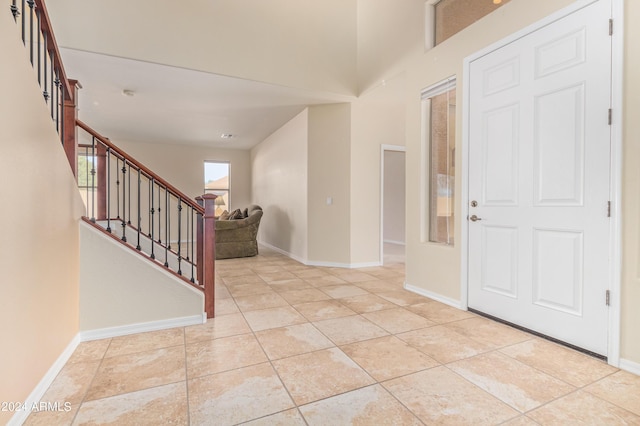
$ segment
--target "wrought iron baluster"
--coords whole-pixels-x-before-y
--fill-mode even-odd
[[[154,225],[155,211],[153,206],[154,202],[154,188],[153,186],[155,182],[155,178],[152,177],[150,180],[150,190],[149,188],[150,196],[150,235],[149,235],[151,242],[151,253],[150,255],[151,259],[155,259],[154,246],[155,246],[154,235]]]
[[[94,224],[96,222],[95,213],[95,194],[96,190],[95,181],[96,170],[95,151],[95,145],[96,143],[95,136],[92,136],[91,155],[91,165],[92,163],[91,170],[91,206],[92,213],[91,220]]]
[[[116,200],[117,214],[116,219],[120,220],[120,187],[119,168],[120,168],[119,163],[119,156],[116,156],[116,189],[117,187],[116,196]]]
[[[51,90],[51,102],[49,103],[49,107],[51,110],[51,119],[55,121],[55,115],[53,111],[53,101],[55,100],[56,92],[56,87],[55,87],[53,70],[54,66],[53,57],[49,57],[49,58],[51,65],[49,68],[49,81],[51,82],[50,86]]]
[[[167,247],[170,251],[171,249],[171,240],[170,238],[171,232],[171,228],[170,207],[170,203],[171,197],[169,194],[169,200],[167,204],[166,215],[167,213],[167,223],[168,221],[167,229],[167,233],[169,237],[167,237]]]
[[[123,204],[122,213],[122,241],[127,242],[126,231],[127,224],[125,218],[126,189],[125,185],[126,179],[126,170],[127,162],[126,158],[123,158],[122,175],[123,186],[122,187],[122,206]]]
[[[106,193],[107,199],[107,226],[106,231],[111,233],[110,221],[111,211],[110,207],[111,203],[111,173],[110,161],[111,155],[111,148],[107,147],[106,155],[107,159],[107,167],[106,165],[107,171],[107,195]]]
[[[190,206],[191,212],[191,231],[190,235],[191,239],[191,277],[190,281],[195,284],[194,270],[194,266],[196,257],[194,251],[194,243],[195,237],[194,232],[195,234],[194,227],[194,208]]]
[[[48,63],[47,59],[48,55],[47,46],[47,35],[43,31],[42,36],[43,54],[44,52],[43,59],[44,64],[43,69],[44,82],[43,89],[43,95],[46,103],[49,99],[48,84],[48,73],[47,69],[48,67],[47,63]]]
[[[16,1],[17,0],[12,0],[12,4],[10,7],[12,14],[16,23],[17,23],[17,18],[19,14],[20,16],[20,12],[17,6]]]
[[[34,63],[33,39],[33,13],[35,6],[35,1],[33,0],[27,0],[27,3],[30,9],[29,29],[29,33],[30,55],[30,59],[32,66]]]
[[[150,227],[151,223],[151,218],[152,214],[151,211],[153,207],[153,204],[151,199],[152,195],[153,192],[151,187],[149,187],[148,194],[148,210],[149,214],[147,226],[148,226],[148,230],[147,235],[149,238],[152,235]]]
[[[26,7],[26,0],[22,0],[22,9],[21,7],[22,13],[21,19],[22,29],[22,40],[24,45],[26,45],[26,35],[25,37],[26,31],[26,17],[25,13]]]
[[[64,123],[64,104],[65,90],[64,86],[61,81],[60,83],[60,89],[59,98],[60,106],[59,104],[60,114],[60,120],[59,118],[60,128],[61,142],[64,147],[64,136],[63,138],[65,126]]]
[[[190,217],[188,212],[189,211],[185,212],[186,228],[186,238],[185,242],[186,254],[185,260],[190,263],[190,257],[189,248],[190,250],[189,243],[189,239],[190,221]],[[187,205],[187,209],[191,207]]]
[[[166,230],[165,237],[165,261],[164,266],[169,268],[168,258],[168,254],[170,242],[169,223],[169,194],[168,189],[169,188],[165,187],[165,232]]]
[[[36,5],[35,11],[36,15],[36,33],[37,41],[36,39],[37,47],[37,71],[38,83],[42,88],[41,75],[41,19],[41,15],[39,10]]]
[[[138,174],[137,193],[137,219],[138,217],[137,226],[137,242],[136,249],[140,251],[141,249],[140,243],[141,223],[141,171],[139,167],[137,170]]]
[[[158,186],[158,192],[157,196],[158,208],[157,207],[158,219],[157,221],[158,225],[158,235],[157,233],[158,239],[158,243],[162,244],[162,237],[161,230],[162,232],[161,219],[161,187],[159,183]]]
[[[131,226],[131,164],[129,163],[128,184],[128,217],[127,224]]]
[[[60,132],[59,112],[60,110],[59,106],[60,98],[60,81],[58,75],[58,71],[52,66],[52,72],[54,72],[54,77],[52,77],[54,86],[54,90],[52,102],[52,118],[54,119],[56,126],[56,131]]]
[[[84,148],[85,168],[84,173],[85,171],[85,189],[86,205],[87,217],[92,217],[89,211],[90,207],[89,192],[89,187],[90,179],[89,177],[90,173],[90,169],[88,161],[89,161],[89,147],[85,146]]]
[[[181,265],[181,230],[182,226],[181,222],[182,203],[181,197],[178,197],[178,238],[177,242],[178,246],[177,252],[178,258],[178,269],[177,273],[182,276]]]
[[[50,101],[50,110],[52,119],[55,120],[54,105],[55,98],[56,88],[54,77],[54,62],[53,57],[50,57],[50,86],[51,90]]]

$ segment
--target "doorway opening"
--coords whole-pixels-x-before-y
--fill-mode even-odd
[[[380,239],[381,243],[380,252],[381,264],[387,266],[405,264],[405,174],[405,147],[394,145],[382,145],[381,150],[381,222]]]

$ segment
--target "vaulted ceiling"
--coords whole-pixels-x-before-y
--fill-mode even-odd
[[[361,92],[384,81],[385,76],[400,72],[403,60],[422,51],[424,0],[405,0],[400,4],[395,0],[187,0],[183,1],[151,0],[97,2],[82,0],[52,0],[47,3],[68,75],[81,82],[79,117],[106,136],[118,140],[191,144],[246,149],[260,142],[308,105],[354,101]],[[223,139],[222,134],[232,134],[232,138]]]

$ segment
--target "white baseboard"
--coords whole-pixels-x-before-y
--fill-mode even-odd
[[[201,315],[196,315],[141,323],[98,329],[83,331],[80,334],[81,342],[121,336],[144,332],[154,331],[178,327],[181,327],[206,323],[206,312]]]
[[[464,310],[460,301],[453,299],[447,297],[412,285],[405,282],[403,287],[407,290],[429,298],[453,307],[459,309]]]
[[[350,263],[324,262],[320,261],[308,261],[305,265],[314,266],[325,267],[342,268],[351,269],[373,267],[380,266],[383,265],[379,262],[372,262]]]
[[[345,263],[332,262],[316,261],[310,261],[306,259],[303,259],[284,250],[270,244],[266,243],[262,241],[259,241],[259,244],[299,262],[305,265],[310,266],[345,268],[351,269],[358,268],[373,267],[382,265],[382,263],[378,262]]]
[[[37,385],[28,397],[23,401],[28,408],[39,402],[69,359],[77,347],[81,340],[80,333],[77,333],[74,337]],[[23,411],[16,411],[7,424],[9,426],[18,425],[22,425],[31,412],[28,409]]]
[[[619,368],[626,371],[634,374],[640,376],[640,363],[624,359],[620,359]]]
[[[384,239],[386,240],[383,240],[383,244],[384,243],[399,245],[404,246],[407,244],[403,241],[388,240]]]
[[[306,260],[301,258],[286,251],[278,247],[272,245],[263,241],[258,241],[258,244],[263,246],[269,249],[279,253],[288,257],[294,260],[306,265],[307,264]]]

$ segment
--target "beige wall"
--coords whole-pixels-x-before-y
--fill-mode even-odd
[[[198,146],[190,146],[175,144],[159,144],[143,142],[133,142],[114,140],[114,143],[144,165],[148,167],[187,195],[193,198],[203,194],[204,188],[204,161],[228,161],[230,165],[230,177],[231,205],[224,208],[228,209],[245,208],[251,201],[251,164],[249,151],[244,150],[209,148]]]
[[[3,184],[0,221],[3,225],[2,243],[0,247],[0,338],[2,345],[0,352],[0,401],[24,401],[78,333],[78,258],[78,220],[82,212],[82,203],[67,161],[44,102],[35,74],[31,68],[10,13],[0,13],[0,47],[3,57],[0,63],[0,115],[2,122],[0,129],[0,180]],[[13,413],[0,411],[0,424],[6,424]]]
[[[309,241],[308,258],[311,263],[342,265],[346,266],[350,264],[350,219],[351,195],[348,183],[352,174],[350,167],[351,119],[351,104],[332,104],[309,107],[308,142],[308,235]],[[328,205],[327,198],[332,198]]]
[[[164,320],[201,316],[204,311],[204,294],[173,276],[116,241],[96,230],[83,222],[80,227],[80,330],[84,332]],[[184,271],[184,275],[190,276],[190,271]]]
[[[351,175],[350,179],[351,195],[350,229],[351,239],[351,264],[362,265],[380,263],[381,226],[380,217],[381,172],[380,168],[381,145],[405,145],[405,106],[404,101],[405,75],[401,74],[386,81],[386,85],[381,85],[371,90],[352,104],[352,132],[350,153],[351,157]]]
[[[307,132],[309,116],[308,110],[306,109],[253,149],[251,153],[253,179],[252,184],[253,202],[261,206],[264,212],[260,225],[258,239],[289,254],[294,258],[305,261],[308,255],[307,189],[308,171],[307,167],[308,145],[308,136]]]
[[[421,241],[421,219],[420,200],[424,190],[422,176],[421,163],[425,153],[421,141],[421,108],[418,95],[422,89],[452,75],[458,76],[458,105],[463,105],[462,68],[465,57],[516,31],[525,27],[572,3],[570,0],[542,0],[534,2],[523,0],[514,0],[425,54],[407,73],[407,237],[406,279],[407,283],[456,302],[461,299],[460,288],[460,244],[450,248]],[[635,118],[640,112],[640,106],[637,95],[640,89],[634,75],[640,61],[640,54],[633,43],[640,35],[640,28],[635,24],[640,16],[640,2],[626,1],[625,70],[624,126],[623,215],[623,274],[622,285],[621,358],[640,364],[640,341],[637,337],[640,314],[636,306],[640,298],[640,273],[637,266],[640,257],[639,232],[640,205],[637,200],[640,193],[640,175],[634,161],[640,154],[638,142],[640,129]],[[461,171],[459,167],[456,171],[456,210],[457,224],[461,223],[460,207]],[[462,131],[462,108],[458,108],[456,144],[460,147]],[[461,149],[456,152],[456,164],[461,164]],[[455,240],[460,241],[460,226],[456,226]]]
[[[60,46],[123,57],[131,58],[271,83],[349,95],[356,94],[356,0],[293,1],[287,0],[217,0],[194,2],[179,2],[164,0],[114,0],[107,2],[89,2],[82,0],[59,0],[47,3]]]
[[[627,94],[624,99],[623,164],[623,211],[623,222],[622,226],[623,242],[622,295],[621,358],[637,363],[636,368],[640,368],[640,310],[638,306],[640,301],[640,169],[637,164],[640,154],[640,123],[638,119],[640,115],[640,83],[637,78],[640,67],[640,52],[636,45],[640,37],[640,2],[627,0],[625,10],[625,43],[624,92]]]
[[[424,52],[424,14],[425,0],[402,0],[401,7],[398,0],[358,0],[358,15],[357,19],[358,29],[358,73],[360,93],[364,93],[403,72],[406,68],[408,63]]]

